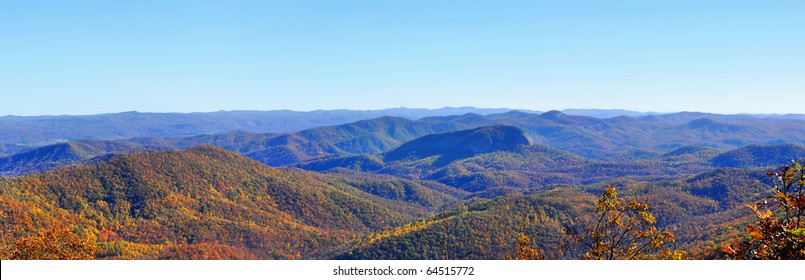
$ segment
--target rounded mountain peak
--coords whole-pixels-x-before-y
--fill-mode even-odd
[[[514,150],[523,145],[530,145],[531,143],[524,131],[516,127],[504,125],[494,125],[472,129],[424,136],[406,143],[396,149],[385,154],[385,161],[394,161],[412,158],[419,159],[434,156],[440,156],[440,161],[450,161],[463,158],[471,157],[478,154],[504,150]]]

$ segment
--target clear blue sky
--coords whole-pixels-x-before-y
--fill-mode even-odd
[[[275,1],[62,1],[14,0],[0,2],[0,115],[87,114],[135,110],[149,112],[189,112],[248,109],[257,110],[374,109],[396,107],[436,108],[446,106],[502,107],[542,110],[573,108],[618,108],[642,111],[700,111],[722,113],[805,113],[805,1],[710,1],[704,0],[636,1],[471,1],[408,0],[320,1],[279,0]]]

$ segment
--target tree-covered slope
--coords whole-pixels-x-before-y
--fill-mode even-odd
[[[201,258],[215,252],[234,258],[314,258],[320,256],[326,249],[363,234],[400,225],[426,214],[433,204],[446,204],[456,200],[426,188],[411,188],[416,194],[403,197],[388,196],[382,198],[351,186],[355,182],[296,169],[280,170],[271,168],[249,159],[213,146],[202,146],[185,151],[175,152],[151,152],[118,157],[93,165],[68,167],[38,174],[3,180],[0,192],[0,210],[6,213],[29,213],[39,223],[37,228],[47,228],[49,221],[60,221],[96,242],[99,249],[96,256],[102,258]]]
[[[720,167],[752,168],[757,167],[770,167],[798,160],[805,159],[805,147],[799,145],[787,144],[785,145],[750,145],[721,154],[712,159],[713,166]]]
[[[520,233],[526,233],[537,239],[544,255],[554,259],[573,257],[577,252],[566,252],[557,247],[565,240],[565,227],[581,227],[591,216],[584,214],[595,210],[595,197],[575,189],[558,189],[531,195],[513,195],[491,199],[480,199],[472,200],[425,219],[389,231],[368,235],[344,246],[334,252],[332,258],[341,259],[512,259],[515,252],[515,244]]]
[[[538,190],[495,197],[490,199],[471,199],[428,218],[380,233],[369,234],[335,250],[331,257],[337,259],[513,259],[519,235],[526,234],[532,239],[541,256],[547,259],[578,259],[587,249],[584,242],[576,243],[573,236],[584,236],[601,214],[595,212],[598,196],[606,186],[615,186],[625,199],[646,202],[656,218],[656,227],[674,231],[676,241],[669,247],[686,251],[686,258],[719,258],[720,246],[734,238],[744,236],[742,231],[752,214],[744,205],[755,201],[764,195],[765,185],[752,175],[753,171],[720,170],[701,174],[680,180],[647,183],[625,179],[618,179],[584,187],[558,186],[548,190]],[[729,184],[722,192],[725,198],[713,189]]]

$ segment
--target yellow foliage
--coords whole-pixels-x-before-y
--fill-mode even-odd
[[[525,234],[521,233],[519,235],[519,240],[516,245],[516,249],[515,260],[538,260],[542,258],[537,249],[533,247],[533,243],[531,238]]]
[[[591,227],[588,233],[590,243],[588,252],[583,255],[583,259],[645,259],[658,257],[663,258],[672,258],[677,257],[681,258],[682,252],[655,255],[651,255],[650,251],[657,250],[675,241],[673,232],[667,231],[659,231],[656,227],[656,217],[648,211],[648,204],[638,202],[634,200],[624,203],[617,195],[617,191],[612,187],[608,187],[599,199],[596,212],[600,215],[596,224]]]

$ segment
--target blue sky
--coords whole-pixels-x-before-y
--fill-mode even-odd
[[[573,108],[617,108],[642,111],[698,111],[722,113],[805,113],[802,101],[805,86],[805,1],[536,1],[373,1],[50,1],[0,1],[0,115],[90,114],[136,110],[147,112],[199,112],[223,110],[255,110],[376,109],[394,107],[437,108],[447,106],[501,107],[541,110]]]

